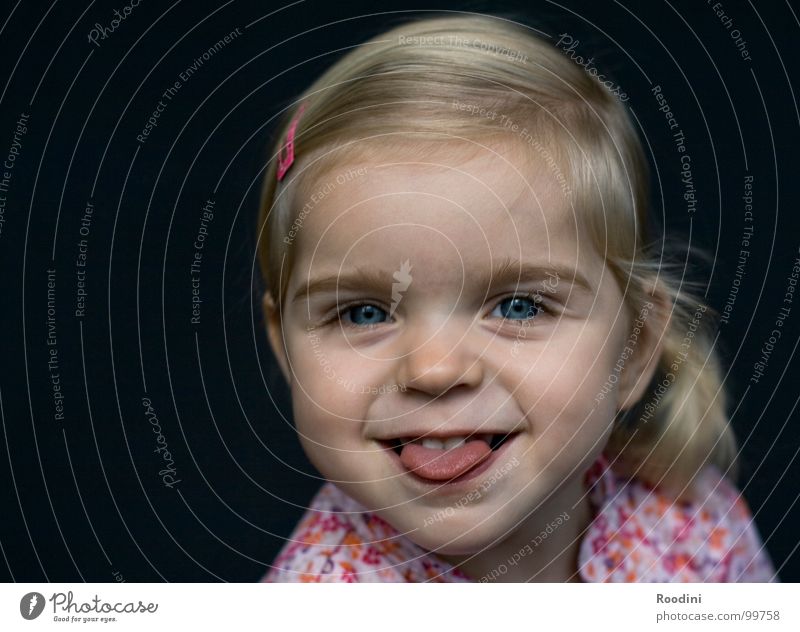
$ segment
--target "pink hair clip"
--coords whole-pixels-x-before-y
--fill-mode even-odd
[[[294,161],[294,138],[297,126],[301,116],[305,108],[305,103],[302,103],[292,120],[288,130],[286,143],[279,152],[278,157],[277,180],[281,181],[288,170]],[[282,154],[285,148],[285,155]]]

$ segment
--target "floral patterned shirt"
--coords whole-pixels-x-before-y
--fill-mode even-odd
[[[696,479],[697,501],[673,502],[657,489],[635,479],[625,480],[614,474],[602,454],[584,477],[593,517],[579,548],[579,576],[583,582],[770,582],[778,580],[744,499],[714,466],[707,466]],[[322,486],[262,582],[470,582],[474,580],[438,556],[418,546],[379,517],[365,509],[330,482]]]

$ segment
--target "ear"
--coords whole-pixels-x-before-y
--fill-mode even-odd
[[[291,373],[289,369],[288,356],[284,342],[280,310],[274,301],[270,293],[268,291],[263,294],[262,305],[270,346],[274,355],[287,382],[291,384]]]
[[[617,392],[617,411],[627,411],[642,399],[657,369],[662,356],[665,340],[670,323],[671,302],[668,294],[660,284],[654,284],[646,294],[646,299],[631,320],[625,346],[620,357],[624,359]]]

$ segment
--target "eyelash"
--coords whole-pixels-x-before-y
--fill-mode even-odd
[[[522,319],[515,321],[511,319],[503,318],[504,321],[517,322],[521,323],[534,320],[541,317],[540,314],[552,312],[549,306],[542,298],[542,295],[537,292],[524,292],[522,293],[514,293],[501,297],[495,301],[491,311],[508,299],[513,298],[527,298],[533,302],[537,310],[535,315],[529,319]],[[369,305],[386,312],[388,317],[388,310],[375,303],[364,301],[354,301],[343,306],[327,320],[325,322],[330,322],[339,321],[343,326],[355,329],[367,330],[373,327],[385,323],[377,323],[365,325],[359,325],[352,323],[344,322],[343,317],[351,308]]]

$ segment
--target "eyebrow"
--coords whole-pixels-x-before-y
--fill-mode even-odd
[[[479,287],[486,287],[490,290],[496,287],[555,277],[559,284],[563,281],[576,286],[590,293],[594,291],[592,286],[586,278],[576,270],[568,266],[549,264],[545,265],[519,261],[507,257],[499,260],[491,271],[479,273],[472,278],[472,282]],[[293,303],[315,294],[333,291],[372,291],[378,294],[389,295],[395,280],[391,273],[358,266],[349,272],[336,275],[331,275],[314,279],[309,279],[296,290],[292,299]],[[412,278],[414,271],[413,266],[411,270]]]

